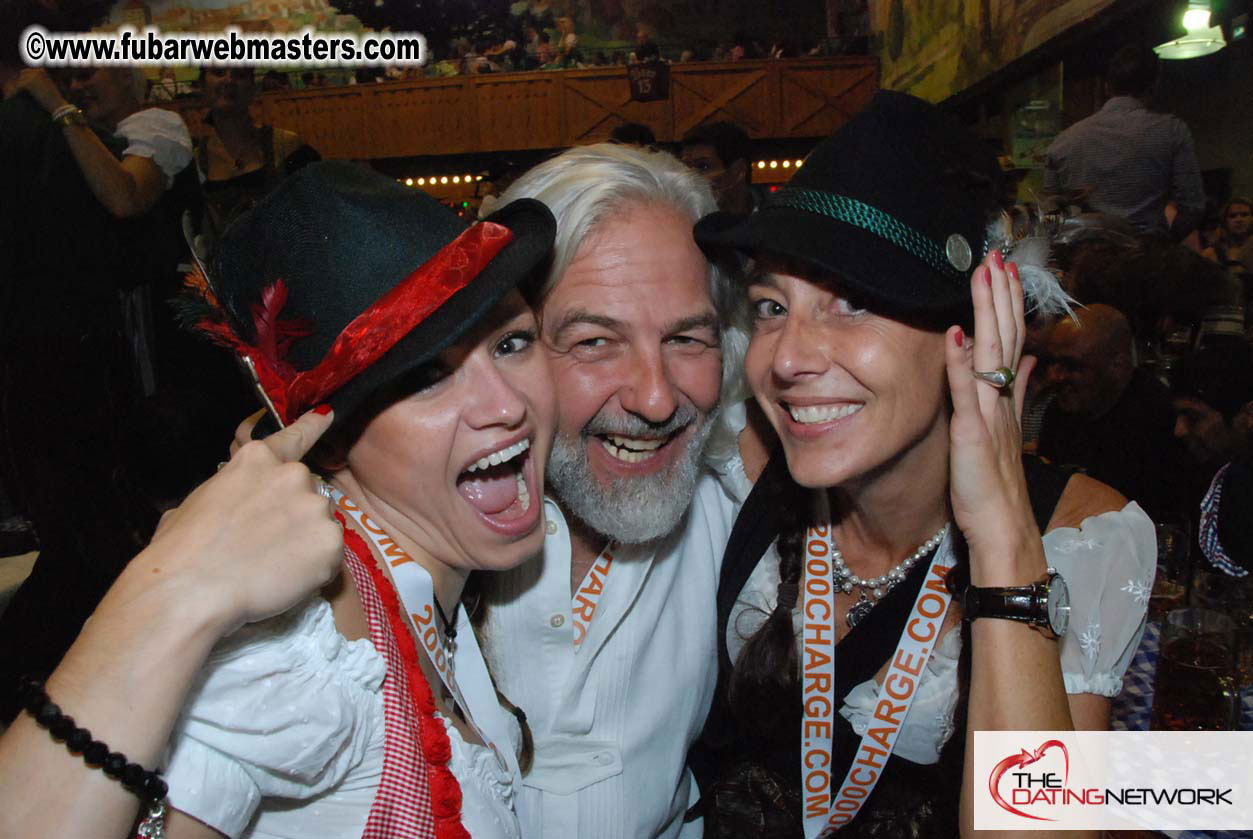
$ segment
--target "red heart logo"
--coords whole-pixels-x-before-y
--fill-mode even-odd
[[[1050,821],[1055,820],[1022,812],[1004,800],[999,791],[999,783],[1004,774],[1011,769],[1029,765],[1041,759],[1047,750],[1054,747],[1061,749],[1065,762],[1063,789],[1068,782],[1069,766],[1068,750],[1061,740],[1046,740],[1033,753],[1023,749],[1019,754],[1009,756],[996,765],[989,779],[989,790],[994,801],[1006,811],[1025,818]]]

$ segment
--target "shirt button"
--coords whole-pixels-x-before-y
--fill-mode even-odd
[[[599,753],[593,756],[593,760],[597,765],[606,766],[612,763],[613,759],[611,755],[607,753]]]
[[[565,622],[564,616],[560,614],[555,614],[550,619],[550,625],[554,628],[559,628],[563,626]]]
[[[556,522],[550,520],[546,522],[545,528],[547,535],[556,535],[558,528]]]

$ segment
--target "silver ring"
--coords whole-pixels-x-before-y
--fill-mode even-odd
[[[318,493],[328,500],[332,499],[332,488],[330,484],[324,481],[319,483]]]
[[[1006,367],[1000,367],[993,371],[974,371],[973,374],[975,378],[991,385],[1000,390],[1005,391],[1013,384],[1015,376],[1014,372],[1010,369]]]

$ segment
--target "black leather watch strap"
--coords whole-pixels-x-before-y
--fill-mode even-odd
[[[998,588],[994,587],[982,588],[969,585],[963,594],[962,603],[964,620],[972,621],[981,618],[992,618],[1012,620],[1028,624],[1051,637],[1056,637],[1049,620],[1047,606],[1047,587],[1039,583],[1026,586]]]
[[[1037,585],[1001,588],[979,588],[972,585],[967,587],[963,602],[964,617],[972,620],[981,617],[994,617],[1035,622],[1048,616],[1042,614],[1039,606],[1043,593]]]

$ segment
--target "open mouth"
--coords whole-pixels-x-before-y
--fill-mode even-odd
[[[801,425],[814,425],[837,421],[853,415],[862,409],[864,403],[855,403],[847,402],[818,405],[797,406],[784,402],[783,405],[794,422]]]
[[[494,530],[511,535],[527,532],[538,520],[539,505],[536,490],[535,470],[530,450],[531,442],[527,436],[480,456],[459,474],[457,482],[458,493],[482,518]]]
[[[612,458],[627,464],[640,464],[655,458],[678,436],[685,430],[686,426],[666,436],[645,438],[616,434],[594,435],[604,449]]]

